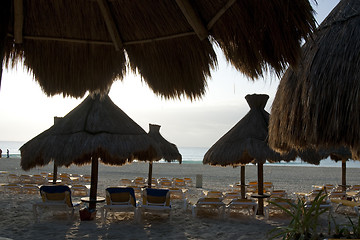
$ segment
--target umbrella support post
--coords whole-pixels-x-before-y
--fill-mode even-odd
[[[56,184],[57,182],[57,175],[58,169],[57,171],[57,166],[54,161],[53,175],[53,184]]]
[[[346,189],[346,159],[342,159],[342,191],[344,191],[345,193]]]
[[[152,160],[149,164],[149,168],[148,179],[148,188],[151,188],[152,184],[152,175],[153,163]]]
[[[244,199],[245,199],[245,166],[241,165],[241,183],[240,181],[241,185],[241,198]]]
[[[90,200],[92,199],[96,199],[97,197],[97,193],[98,175],[98,166],[99,162],[98,157],[93,156],[92,158],[91,171],[91,179],[90,196]],[[90,201],[89,205],[89,209],[96,209],[96,201]]]
[[[259,161],[258,166],[258,195],[263,195],[263,163],[260,163]],[[264,205],[263,198],[258,198],[258,210],[257,215],[263,215],[264,211]]]

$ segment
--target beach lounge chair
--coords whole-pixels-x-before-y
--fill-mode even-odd
[[[192,213],[193,217],[196,217],[198,214],[199,210],[202,211],[204,210],[209,212],[210,211],[217,211],[218,215],[222,218],[224,218],[225,214],[225,208],[226,206],[224,202],[223,202],[221,198],[211,198],[206,197],[198,199],[197,203],[192,206]]]
[[[24,184],[22,187],[22,193],[29,194],[38,194],[39,191],[39,187],[35,184]]]
[[[36,174],[32,176],[32,183],[39,184],[45,184],[47,181],[47,179],[43,176],[39,174]]]
[[[275,190],[271,191],[271,198],[287,198],[287,192],[284,190]]]
[[[219,198],[223,199],[224,197],[223,193],[220,191],[210,190],[212,191],[203,191],[203,196],[207,198]]]
[[[191,186],[192,184],[192,179],[189,177],[184,177],[184,180],[187,186]]]
[[[359,211],[360,203],[358,202],[343,199],[335,198],[330,200],[332,201],[330,202],[337,204],[337,206],[335,210],[335,213],[340,207],[344,206],[348,207],[352,207],[354,210],[358,217],[360,217]]]
[[[241,192],[237,191],[231,191],[229,192],[225,192],[224,197],[224,199],[236,199],[241,198]]]
[[[108,212],[134,212],[134,217],[137,222],[138,220],[137,206],[136,199],[134,189],[129,187],[110,187],[105,190],[106,196],[106,205],[104,205],[101,209],[101,215],[103,223],[106,221]]]
[[[171,210],[170,195],[170,191],[166,189],[158,189],[146,188],[143,192],[143,199],[141,207],[142,215],[144,215],[146,211],[147,212],[164,213],[168,214],[169,217],[171,217]]]
[[[129,179],[124,179],[126,178],[120,180],[120,185],[123,186],[128,186],[132,185],[132,181]]]
[[[257,212],[258,206],[254,199],[243,199],[237,198],[239,199],[233,199],[227,206],[227,212],[230,213],[235,211],[236,212],[240,212],[244,210],[246,210],[250,216],[251,216],[255,217]]]
[[[28,184],[32,183],[32,179],[30,175],[29,175],[24,174],[20,175],[19,179],[22,184]]]
[[[173,181],[173,185],[176,187],[185,187],[186,185],[186,183],[184,179],[175,178]]]
[[[73,218],[74,210],[80,206],[80,203],[73,203],[71,197],[71,191],[69,187],[64,185],[55,185],[51,186],[40,186],[40,194],[43,201],[38,203],[33,204],[33,210],[35,219],[38,220],[38,209],[41,208],[46,209],[52,211],[65,211],[68,215],[68,219]]]
[[[346,192],[339,190],[337,191],[331,191],[329,194],[329,198],[332,199],[336,198],[341,199],[345,199],[346,197]]]
[[[17,183],[10,183],[3,185],[4,192],[10,193],[8,192],[17,193],[22,193],[22,185],[21,185]]]
[[[73,196],[88,196],[89,194],[89,190],[85,185],[79,184],[75,184],[71,186],[72,197]]]
[[[281,208],[290,209],[292,206],[292,202],[294,205],[295,201],[293,199],[278,197],[273,198],[273,197],[269,199],[268,204],[268,205],[264,207],[264,212],[265,218],[267,218],[268,219],[270,215],[270,212],[281,213],[282,213],[285,211]]]

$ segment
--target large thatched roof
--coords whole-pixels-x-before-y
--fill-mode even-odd
[[[264,94],[253,94],[245,97],[251,108],[249,112],[231,129],[214,144],[206,153],[203,160],[203,164],[219,165],[223,166],[232,165],[234,166],[249,163],[254,161],[263,163],[267,160],[271,162],[285,160],[287,161],[296,159],[294,154],[286,156],[282,156],[278,153],[274,152],[267,144],[269,114],[264,109],[269,96]]]
[[[102,162],[106,164],[117,165],[121,165],[136,159],[141,160],[160,159],[161,151],[157,145],[144,130],[111,101],[111,99],[106,95],[102,97],[97,95],[93,96],[89,96],[78,106],[57,122],[50,128],[29,141],[20,148],[21,154],[21,166],[25,170],[38,166],[46,165],[53,160],[57,166],[68,166],[73,163],[79,165],[91,162],[93,156],[100,157]]]
[[[0,4],[0,47],[1,60],[5,59],[6,65],[11,68],[19,58],[23,61],[26,69],[32,72],[46,94],[51,95],[60,93],[81,98],[89,90],[106,92],[115,79],[122,79],[129,70],[138,72],[155,93],[167,97],[176,97],[184,95],[191,98],[198,97],[205,93],[206,80],[210,75],[210,70],[216,66],[217,58],[214,47],[219,46],[230,63],[249,77],[255,78],[262,74],[269,66],[279,73],[289,64],[296,65],[299,59],[301,39],[307,36],[315,26],[312,8],[308,0],[203,0],[191,1],[187,0],[165,1],[143,0],[130,1],[126,0],[1,0]]]
[[[161,151],[161,158],[168,162],[175,161],[179,161],[177,162],[182,163],[182,155],[180,154],[176,145],[166,140],[160,133],[160,125],[153,124],[149,124],[149,130],[148,134],[158,145]]]
[[[353,158],[359,158],[360,142],[360,96],[360,0],[341,0],[319,27],[312,38],[303,46],[303,55],[300,66],[296,69],[289,68],[280,82],[272,108],[269,126],[269,143],[271,147],[279,151],[286,151],[293,148],[302,149],[310,147],[317,148],[335,148],[344,146],[352,148]]]

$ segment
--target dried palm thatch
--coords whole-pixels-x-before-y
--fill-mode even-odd
[[[270,148],[267,143],[269,114],[264,109],[269,96],[264,94],[253,94],[245,97],[251,109],[239,122],[222,137],[207,151],[202,162],[205,164],[226,166],[229,165],[234,166],[241,165],[241,182],[242,188],[241,190],[242,198],[245,198],[245,164],[252,162],[258,164],[258,191],[259,195],[263,195],[263,165],[267,159],[269,162],[285,160],[286,161],[295,160],[295,156],[293,153],[285,155],[281,155]],[[258,214],[263,214],[263,199],[259,197],[259,210]]]
[[[350,148],[354,158],[360,159],[360,140],[358,132],[360,131],[360,81],[360,1],[354,0],[341,0],[319,27],[312,38],[307,41],[303,48],[303,55],[301,63],[297,69],[290,67],[281,80],[273,103],[269,126],[269,143],[272,148],[282,152],[292,149],[321,148],[335,148],[344,146]]]
[[[287,161],[294,160],[294,156],[283,156],[271,149],[267,143],[269,114],[264,109],[269,96],[264,94],[253,94],[245,97],[251,109],[239,122],[215,143],[206,153],[203,160],[204,164],[227,166],[229,165],[234,166],[256,162],[265,163],[266,160],[273,162],[284,160]]]
[[[278,74],[283,71],[288,64],[296,65],[300,56],[300,42],[316,27],[312,8],[308,0],[199,0],[195,1],[183,0],[169,1],[139,0],[135,1],[111,0],[2,0],[0,4],[2,14],[0,20],[0,53],[5,52],[0,59],[5,61],[7,67],[13,67],[19,59],[23,61],[26,69],[31,72],[47,95],[61,94],[77,97],[83,96],[87,90],[106,92],[115,79],[122,79],[129,70],[139,73],[144,81],[152,88],[154,92],[167,98],[185,96],[191,99],[202,96],[205,91],[206,79],[211,77],[210,71],[217,65],[217,58],[214,48],[219,45],[228,61],[239,70],[251,78],[256,78],[270,67]]]
[[[182,162],[182,156],[179,152],[178,149],[175,144],[171,143],[164,138],[160,133],[160,125],[153,124],[149,124],[149,130],[148,134],[158,145],[161,151],[161,158],[168,162],[177,161],[181,164]],[[152,173],[153,165],[152,160],[149,164],[148,185],[150,189],[152,185]]]
[[[150,159],[160,159],[161,152],[158,147],[145,131],[112,102],[110,98],[106,95],[101,98],[98,94],[94,96],[88,96],[83,102],[50,128],[32,139],[26,143],[20,148],[21,154],[21,166],[24,170],[28,170],[36,166],[43,166],[48,164],[51,160],[58,166],[68,166],[72,164],[82,165],[91,162],[94,156],[99,157],[103,163],[113,165],[122,165],[135,159],[146,161]]]
[[[182,162],[182,155],[180,154],[176,145],[166,140],[160,133],[160,125],[153,124],[149,124],[149,130],[148,134],[158,145],[161,151],[161,158],[168,162],[177,161],[180,163]]]

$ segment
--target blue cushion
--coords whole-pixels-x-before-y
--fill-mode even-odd
[[[40,191],[42,191],[48,193],[60,193],[67,192],[65,191],[71,192],[69,187],[64,185],[57,185],[53,186],[42,186],[40,187]]]
[[[147,188],[146,191],[147,191],[147,195],[156,196],[166,196],[166,194],[170,191],[166,189],[157,189]]]
[[[111,194],[114,193],[129,192],[130,194],[133,198],[133,199],[137,199],[135,197],[134,189],[130,187],[121,188],[117,187],[109,187],[111,188],[107,188],[106,191],[107,191]]]

